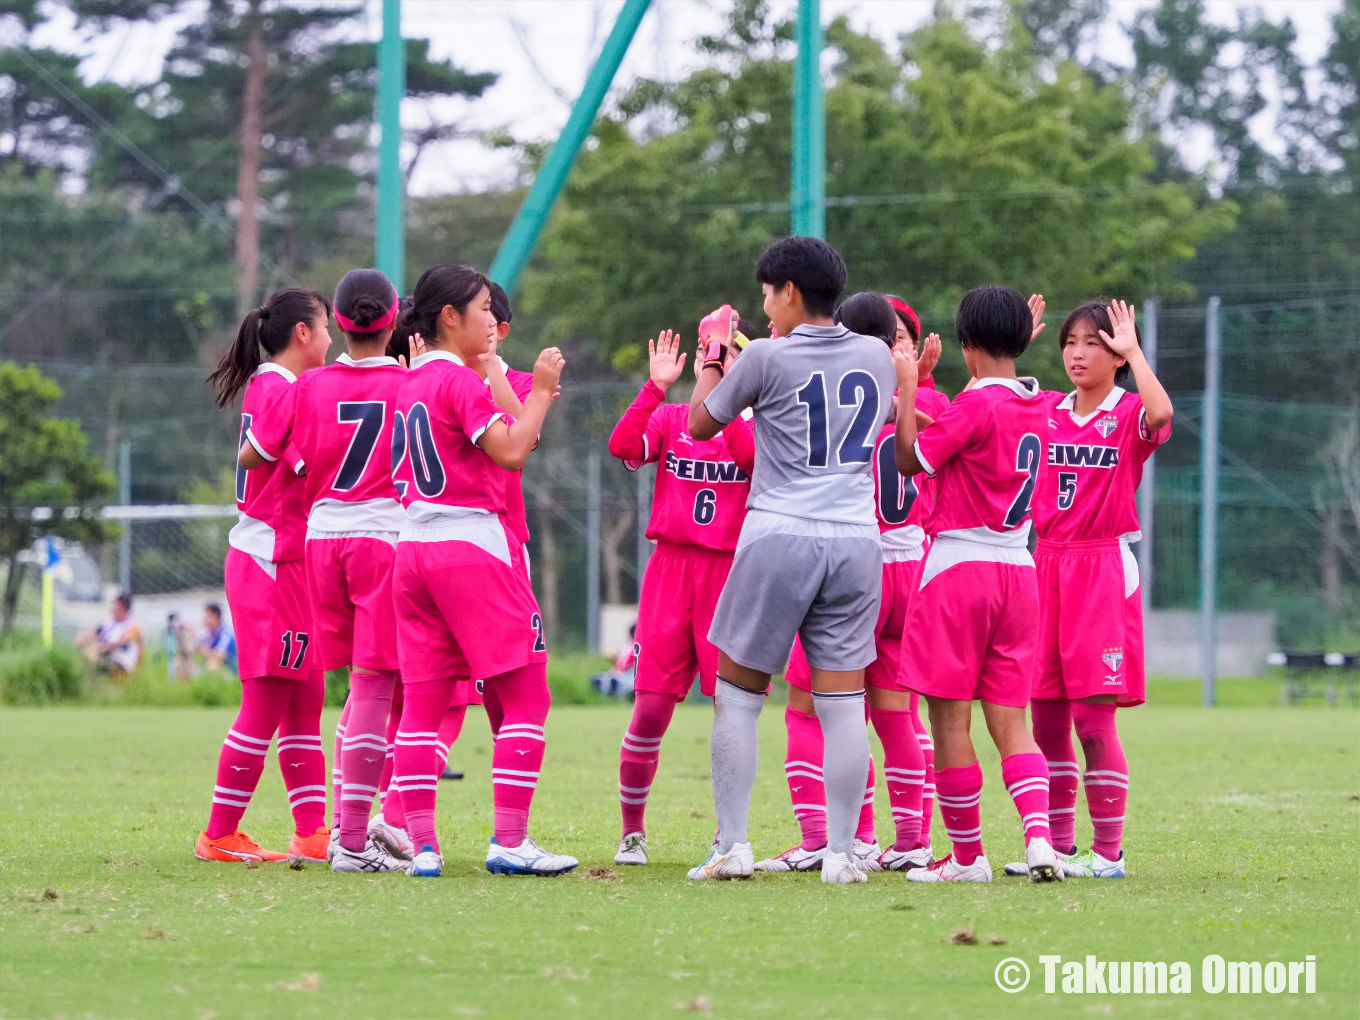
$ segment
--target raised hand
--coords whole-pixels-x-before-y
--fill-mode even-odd
[[[1113,330],[1113,337],[1102,330],[1099,334],[1101,339],[1111,351],[1127,360],[1139,348],[1136,329],[1134,308],[1120,300],[1115,300],[1109,306],[1108,310]]]
[[[1036,339],[1046,328],[1046,324],[1042,321],[1046,306],[1044,297],[1040,294],[1032,294],[1027,302],[1032,316],[1033,327],[1031,337],[1031,342]]]
[[[915,353],[904,344],[893,349],[892,356],[896,373],[899,394],[909,389],[914,390],[918,381],[918,363]]]
[[[408,368],[411,362],[427,352],[427,347],[420,333],[415,333],[409,338],[410,359],[409,363],[405,356],[399,356],[398,360],[403,368]]]
[[[553,400],[558,390],[559,379],[565,363],[565,359],[558,348],[550,347],[541,351],[534,365],[533,372],[533,390],[544,392]]]
[[[940,359],[942,352],[941,340],[938,334],[932,333],[927,336],[922,346],[918,360],[918,378],[923,379],[931,376]]]
[[[655,340],[649,339],[648,344],[650,379],[664,391],[681,376],[687,355],[680,352],[680,336],[669,329],[661,332]]]

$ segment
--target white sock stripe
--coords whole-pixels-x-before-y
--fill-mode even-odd
[[[290,801],[290,807],[295,808],[303,804],[312,803],[320,803],[324,805],[326,802],[326,797],[323,795],[304,798],[294,801]]]
[[[1049,811],[1049,815],[1063,815],[1070,814],[1075,815],[1075,808],[1053,808],[1051,807]]]
[[[917,776],[924,778],[926,771],[925,769],[917,770],[893,767],[884,767],[883,772],[887,775],[894,775]]]
[[[233,737],[242,742],[259,746],[263,746],[267,748],[270,742],[270,738],[258,738],[238,732],[233,728],[228,731],[228,737]]]
[[[654,753],[659,751],[659,746],[648,746],[632,744],[626,737],[621,745],[623,750],[645,754]]]
[[[789,760],[785,762],[785,770],[792,768],[799,767],[820,773],[823,771],[822,766],[811,762],[799,760]]]
[[[825,814],[826,809],[825,805],[819,804],[794,804],[793,809],[796,816],[800,811],[810,813],[818,813]]]
[[[937,799],[942,808],[963,808],[977,806],[980,802],[980,793],[977,794],[960,796],[939,795]]]
[[[399,730],[395,736],[397,740],[405,737],[413,738],[418,737],[430,737],[437,736],[437,731],[403,731]]]
[[[1018,781],[1006,788],[1012,798],[1026,793],[1049,790],[1049,784],[1047,778],[1035,779],[1031,778]]]
[[[1047,813],[1040,812],[1038,813],[1033,813],[1022,816],[1021,821],[1023,827],[1027,828],[1034,824],[1039,823],[1048,824],[1049,817]]]
[[[639,736],[631,731],[626,731],[624,739],[632,741],[639,744],[646,744],[659,745],[664,741],[662,737],[651,738]]]
[[[493,777],[493,784],[518,786],[532,789],[536,789],[536,781],[527,781]]]
[[[512,724],[506,723],[501,726],[498,732],[501,736],[522,731],[540,734],[545,733],[544,726],[525,723]]]
[[[637,798],[632,798],[621,796],[619,801],[623,804],[634,805],[646,805],[649,799],[645,796]]]
[[[415,740],[417,739],[405,740],[398,738],[397,743],[397,747],[438,747],[442,746],[435,736],[425,739]]]
[[[224,742],[224,747],[228,747],[241,752],[255,756],[262,757],[267,756],[267,748],[261,749],[242,745],[235,742],[229,737]]]
[[[287,751],[304,752],[314,752],[320,754],[324,754],[324,750],[320,743],[314,744],[298,741],[280,740],[277,745],[276,751],[280,753]]]
[[[923,811],[894,807],[892,810],[892,817],[896,819],[902,817],[912,817],[919,818],[923,817]]]
[[[946,824],[946,831],[952,840],[959,841],[971,841],[979,838],[981,833],[981,827],[968,830],[955,830],[951,828]]]
[[[352,751],[361,749],[372,750],[386,754],[386,746],[385,742],[377,741],[360,737],[356,737],[351,740],[347,738],[342,747],[342,752]]]
[[[407,774],[393,776],[392,785],[399,785],[405,782],[417,781],[438,780],[438,774]]]
[[[239,800],[215,795],[212,799],[212,803],[218,804],[230,807],[249,808],[249,800]]]
[[[523,777],[532,777],[536,778],[540,775],[540,771],[530,771],[493,767],[491,771],[493,775],[501,775]]]
[[[1128,774],[1110,770],[1089,770],[1084,774],[1087,776],[1094,776],[1118,778],[1128,781]]]
[[[637,794],[645,794],[650,793],[651,785],[644,787],[634,788],[636,787],[628,787],[621,784],[620,783],[619,790],[624,793]]]
[[[357,793],[366,792],[371,796],[377,796],[380,787],[351,783],[344,785],[344,791],[347,795],[351,790]]]
[[[241,790],[224,787],[219,785],[214,785],[214,793],[248,798],[253,795],[253,790]]]
[[[527,730],[522,732],[518,731],[508,733],[503,729],[496,737],[493,742],[497,742],[504,739],[522,739],[533,740],[539,742],[546,743],[545,737],[540,733],[536,733]],[[646,750],[654,750],[650,748]]]
[[[1128,782],[1112,779],[1090,779],[1088,778],[1084,780],[1084,786],[1109,786],[1118,788],[1124,790],[1128,789]]]
[[[1102,824],[1123,823],[1125,819],[1124,815],[1116,816],[1099,816],[1092,814],[1091,819],[1093,824]]]
[[[288,795],[290,799],[301,794],[320,792],[324,793],[327,789],[325,785],[307,785],[292,788],[288,790]]]
[[[324,745],[320,733],[311,734],[307,733],[284,733],[280,732],[277,737],[281,741],[288,740],[286,741],[313,743],[319,746]]]

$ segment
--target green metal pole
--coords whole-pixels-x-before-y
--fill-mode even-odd
[[[404,261],[405,251],[403,203],[404,191],[400,161],[401,128],[400,109],[406,82],[404,41],[401,36],[401,0],[383,0],[383,35],[378,47],[378,66],[377,109],[380,132],[375,263],[392,281],[400,294],[404,289]]]
[[[512,294],[535,246],[555,201],[566,182],[581,147],[588,135],[600,106],[643,17],[651,0],[627,0],[593,68],[559,138],[550,151],[504,240],[491,266],[489,276]]]
[[[798,50],[794,70],[793,144],[792,163],[792,232],[797,235],[825,238],[825,112],[820,67],[820,56],[823,46],[819,0],[799,0],[797,27]]]

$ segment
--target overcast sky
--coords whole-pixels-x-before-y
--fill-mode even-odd
[[[623,0],[404,0],[402,32],[409,37],[429,37],[434,58],[451,58],[464,70],[497,72],[498,83],[478,101],[406,102],[402,121],[409,127],[454,120],[471,133],[503,127],[523,141],[556,137]],[[615,89],[640,76],[676,80],[700,65],[700,58],[688,43],[696,36],[719,27],[726,4],[697,0],[653,0],[615,83]],[[40,33],[33,42],[87,55],[81,69],[86,80],[111,79],[126,83],[154,79],[180,19],[154,24],[140,24],[84,41],[65,24],[54,24]],[[429,194],[482,189],[509,183],[515,174],[513,153],[490,150],[472,139],[446,143],[424,155],[410,186],[414,194]],[[1298,52],[1307,63],[1314,63],[1328,46],[1331,19],[1341,0],[1262,0],[1252,5],[1231,0],[1207,0],[1211,19],[1233,25],[1244,8],[1261,7],[1273,20],[1292,16],[1299,35]],[[928,18],[934,0],[822,0],[823,22],[845,13],[855,27],[888,42]],[[1132,63],[1131,49],[1121,27],[1153,0],[1113,0],[1098,43],[1102,56],[1114,63]],[[380,34],[380,0],[363,0],[368,16],[354,30],[374,39]],[[796,0],[773,0],[772,6],[782,13],[793,9]]]

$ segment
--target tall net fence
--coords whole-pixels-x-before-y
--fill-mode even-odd
[[[1360,640],[1360,334],[1355,315],[1360,298],[1346,296],[1289,304],[1222,306],[1223,352],[1218,520],[1218,605],[1225,609],[1258,609],[1276,613],[1279,640],[1287,647],[1347,646]],[[567,381],[524,473],[535,587],[558,645],[585,646],[591,614],[599,603],[634,603],[649,546],[643,539],[655,467],[632,473],[607,453],[607,437],[643,380],[597,371],[594,381]],[[115,473],[121,448],[130,444],[130,501],[134,504],[169,503],[230,504],[238,413],[216,408],[197,365],[110,367],[49,361],[38,365],[65,389],[59,413],[79,419]],[[1177,406],[1173,438],[1156,456],[1152,604],[1157,608],[1192,609],[1199,605],[1205,307],[1173,304],[1159,309],[1158,370]],[[146,595],[220,587],[230,517],[142,520],[129,524],[131,589]],[[961,360],[947,337],[945,360],[937,373],[947,393],[959,389]],[[121,564],[118,542],[92,552],[109,582],[119,579]],[[939,309],[924,313],[925,327],[949,334],[953,313]],[[1052,353],[1037,352],[1046,385],[1060,389],[1066,380],[1053,372]],[[688,386],[677,383],[671,399],[687,399]],[[1300,399],[1280,400],[1280,392],[1297,393]],[[1337,349],[1357,355],[1338,360]]]

